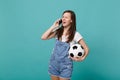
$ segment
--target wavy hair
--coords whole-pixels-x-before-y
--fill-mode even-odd
[[[71,15],[72,22],[70,28],[68,30],[68,37],[66,42],[68,43],[72,41],[74,37],[76,30],[76,17],[75,13],[71,10],[65,10],[62,15],[65,13],[70,13]],[[63,26],[57,30],[56,34],[58,38],[58,40],[60,40],[62,36],[64,28]]]

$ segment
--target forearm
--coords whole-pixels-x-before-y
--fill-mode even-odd
[[[54,28],[52,25],[41,37],[41,39],[45,40],[49,38],[48,37],[50,36],[50,33],[51,35]]]
[[[58,26],[59,28],[59,20],[60,19],[56,20],[52,26],[41,36],[41,39],[46,40],[51,38],[55,36],[55,31],[54,31]]]
[[[85,52],[83,57],[85,58],[87,56],[89,52],[89,49],[86,45],[84,49]]]
[[[83,39],[79,42],[83,47],[85,52],[83,56],[84,59],[88,54],[89,52],[89,49],[87,45],[84,41]]]

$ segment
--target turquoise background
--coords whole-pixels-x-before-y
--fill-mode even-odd
[[[54,45],[54,39],[52,39],[45,41],[40,39],[41,36],[44,32],[46,30],[52,25],[55,20],[61,17],[63,11],[69,9],[73,10],[76,14],[77,18],[77,30],[81,33],[90,49],[90,51],[88,57],[82,62],[74,62],[74,68],[72,78],[72,80],[120,80],[120,35],[119,37],[120,31],[120,0],[65,0],[13,0],[0,0],[0,80],[50,80],[50,78],[47,72],[49,59],[51,54],[52,49]]]

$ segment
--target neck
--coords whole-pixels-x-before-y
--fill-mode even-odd
[[[67,35],[68,33],[69,27],[71,26],[66,26],[68,27],[64,27],[63,31],[63,35]]]

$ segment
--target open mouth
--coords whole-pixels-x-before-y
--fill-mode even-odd
[[[66,24],[66,22],[61,23],[64,24]]]

